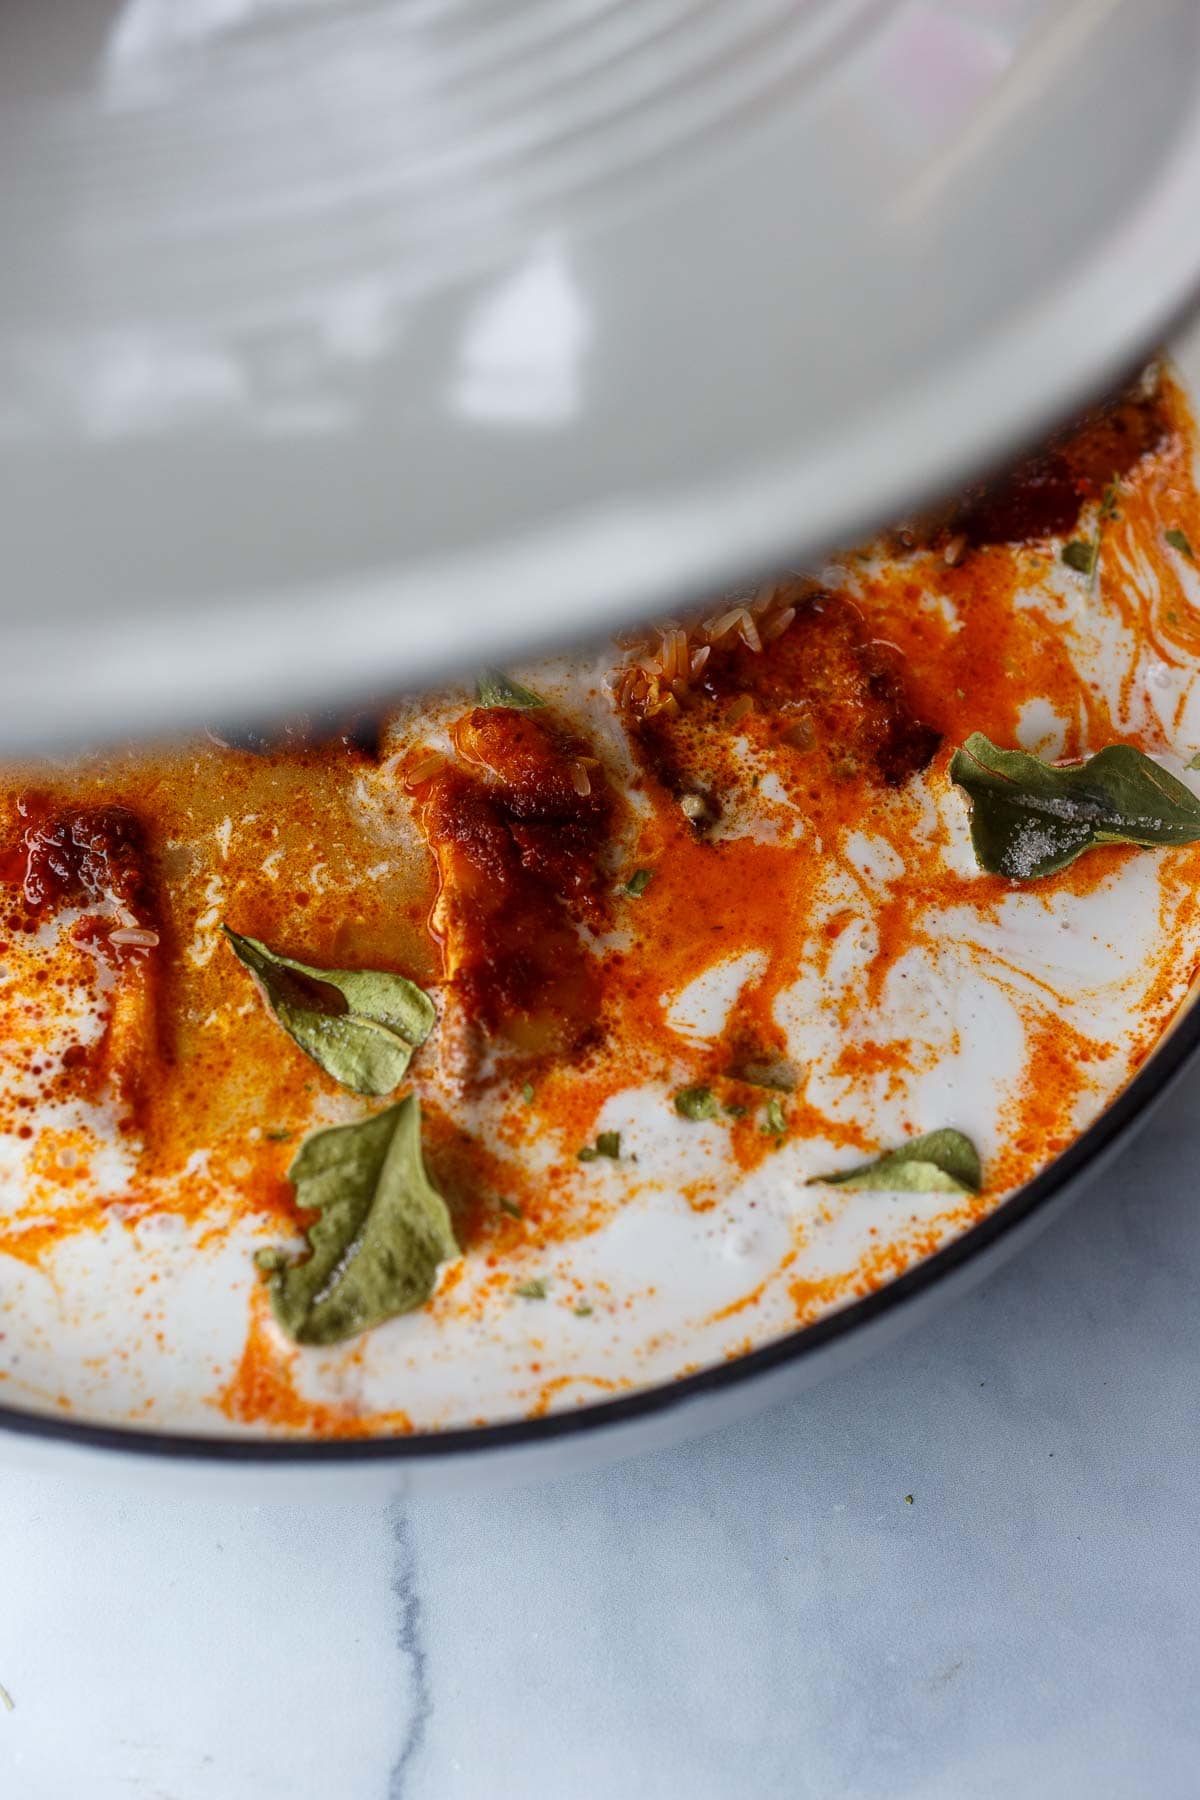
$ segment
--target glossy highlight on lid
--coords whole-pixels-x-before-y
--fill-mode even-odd
[[[21,579],[1,598],[0,742],[18,748],[292,710],[563,642],[861,534],[921,496],[957,484],[1146,353],[1195,292],[1200,260],[1191,223],[1200,159],[1197,16],[1189,0],[1007,1],[570,0],[410,5],[407,0],[241,0],[234,6],[132,0],[113,12],[25,7],[8,32],[0,86],[0,222],[17,255],[0,304],[0,532]]]

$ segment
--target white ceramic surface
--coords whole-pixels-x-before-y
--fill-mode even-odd
[[[1,743],[173,724],[394,684],[466,654],[577,633],[838,538],[948,480],[1112,374],[1183,305],[1200,275],[1200,16],[1192,0],[366,0],[100,0],[88,6],[13,0],[0,23],[0,226],[8,250],[0,311]]]
[[[44,1476],[0,1474],[0,1676],[15,1710],[0,1709],[0,1791],[11,1800],[478,1800],[558,1800],[1031,1800],[1194,1800],[1200,1756],[1200,1567],[1197,1556],[1200,1216],[1194,1196],[1200,1129],[1200,1073],[1084,1200],[1028,1254],[880,1358],[762,1417],[696,1443],[539,1488],[392,1504],[239,1506],[117,1492]]]

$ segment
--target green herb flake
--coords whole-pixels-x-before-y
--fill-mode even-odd
[[[764,1134],[776,1137],[782,1137],[786,1131],[786,1117],[781,1099],[776,1095],[769,1100],[765,1110],[763,1123],[761,1128]]]
[[[899,1148],[850,1169],[812,1176],[807,1185],[836,1185],[858,1190],[901,1192],[977,1193],[982,1186],[982,1170],[979,1155],[971,1139],[956,1129],[944,1128],[913,1138]]]
[[[351,1124],[317,1131],[304,1140],[289,1170],[299,1211],[319,1214],[307,1231],[308,1257],[277,1266],[270,1272],[269,1287],[276,1320],[298,1344],[325,1346],[342,1341],[424,1304],[433,1292],[440,1264],[460,1255],[448,1209],[426,1174],[422,1153],[419,1100],[412,1093],[389,1108]]]
[[[522,1098],[527,1105],[532,1105],[535,1097],[535,1090],[532,1082],[525,1082],[521,1089]]]
[[[535,1278],[518,1283],[514,1289],[515,1294],[520,1298],[532,1300],[545,1300],[548,1295],[548,1284],[546,1278]]]
[[[1178,528],[1172,528],[1165,531],[1165,542],[1189,560],[1195,560],[1193,551],[1188,537],[1184,531]]]
[[[594,1309],[590,1304],[584,1302],[576,1306],[573,1310],[576,1317],[583,1318],[592,1316]]]
[[[516,1203],[502,1196],[497,1199],[498,1208],[505,1214],[516,1219],[520,1219],[524,1217],[522,1208]]]
[[[1025,752],[1001,750],[981,733],[973,733],[955,754],[949,768],[951,779],[963,788],[970,802],[972,842],[978,862],[985,871],[1015,880],[1038,879],[1069,866],[1084,851],[1105,844],[1132,844],[1148,847],[1189,844],[1200,839],[1200,802],[1187,787],[1132,745],[1114,744],[1083,762],[1062,767],[1050,765]]]
[[[692,1121],[708,1120],[718,1117],[720,1107],[710,1089],[704,1086],[694,1086],[678,1091],[674,1097],[674,1108],[681,1116]]]
[[[1200,752],[1198,752],[1185,765],[1188,770],[1200,770]]]
[[[643,895],[653,879],[656,872],[652,869],[643,868],[637,870],[624,885],[624,892],[631,897],[639,897]]]
[[[911,1492],[904,1496],[905,1504],[911,1507],[914,1503],[914,1496]]]
[[[1073,540],[1065,545],[1061,554],[1064,563],[1088,578],[1089,588],[1094,589],[1099,566],[1102,541],[1106,523],[1116,516],[1121,483],[1115,478],[1104,490],[1098,510],[1096,527],[1091,541]]]
[[[502,671],[495,668],[486,668],[481,673],[476,684],[476,696],[478,704],[486,708],[506,708],[520,710],[530,710],[544,707],[545,701],[535,693],[515,682]]]
[[[1094,573],[1098,549],[1096,543],[1073,539],[1062,548],[1061,557],[1062,562],[1082,575],[1089,577]]]
[[[286,1129],[268,1129],[262,1134],[267,1142],[282,1143],[290,1142],[295,1135],[293,1131]]]
[[[621,1154],[621,1139],[619,1131],[609,1131],[599,1132],[593,1145],[586,1145],[577,1152],[577,1159],[584,1162],[592,1162],[602,1157],[618,1160]]]
[[[723,1109],[727,1116],[737,1119],[745,1117],[750,1109],[746,1106],[739,1103],[729,1103],[724,1106]]]
[[[427,1039],[436,1018],[433,1002],[417,985],[395,973],[363,970],[321,969],[278,954],[257,940],[221,927],[235,955],[255,978],[273,1017],[299,1047],[341,1085],[359,1093],[378,1097],[392,1093],[403,1079],[415,1049]]]

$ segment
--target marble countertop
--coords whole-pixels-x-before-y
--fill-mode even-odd
[[[1098,1184],[1012,1265],[874,1360],[759,1418],[689,1446],[542,1487],[393,1506],[261,1506],[154,1498],[42,1476],[0,1473],[0,1683],[0,1791],[7,1800],[420,1800],[673,1799],[902,1800],[1193,1800],[1200,1788],[1200,1219],[1194,1171],[1200,1152],[1200,1070]]]

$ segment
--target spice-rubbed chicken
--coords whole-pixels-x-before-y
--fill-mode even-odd
[[[167,1051],[159,1036],[151,954],[161,942],[161,925],[151,861],[140,820],[126,808],[114,806],[55,807],[44,795],[25,792],[16,801],[17,827],[14,838],[0,854],[0,877],[6,888],[9,929],[33,932],[66,908],[80,911],[71,928],[71,940],[95,959],[104,990],[106,1021],[99,1041],[69,1053],[63,1076],[82,1093],[97,1095],[112,1082],[135,1122],[140,1114],[145,1071]]]
[[[649,775],[679,799],[700,830],[717,819],[724,783],[722,766],[733,729],[787,756],[802,757],[816,784],[858,777],[896,787],[927,765],[938,747],[941,734],[918,717],[906,692],[899,658],[872,634],[857,607],[845,597],[823,590],[797,590],[791,605],[775,605],[764,626],[775,634],[768,647],[761,643],[756,622],[746,609],[717,639],[704,647],[704,657],[689,685],[680,685],[658,709],[631,707],[633,742]]]
[[[436,859],[440,886],[432,924],[442,943],[452,1031],[447,1046],[452,1062],[477,1067],[485,1039],[530,1056],[578,1051],[596,1032],[600,1005],[599,970],[579,926],[601,926],[608,916],[600,860],[615,823],[616,799],[588,745],[544,708],[478,707],[457,722],[452,733],[461,761],[442,764],[414,785],[420,826]]]

